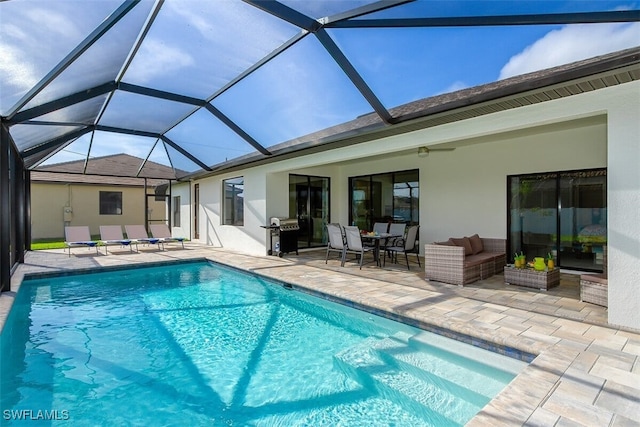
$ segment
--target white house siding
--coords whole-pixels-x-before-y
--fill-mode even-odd
[[[640,100],[640,81],[626,84],[405,134],[252,168],[244,171],[203,179],[200,188],[203,213],[200,218],[201,240],[207,243],[249,253],[265,254],[269,235],[261,227],[272,216],[288,216],[288,174],[296,173],[331,177],[331,221],[345,223],[348,219],[348,178],[352,176],[413,169],[420,169],[420,203],[421,243],[477,233],[491,237],[506,237],[506,176],[513,174],[604,167],[608,167],[609,266],[610,314],[612,323],[640,328],[639,272],[640,212],[638,167]],[[241,227],[220,225],[222,179],[245,176],[245,225]],[[458,146],[455,151],[433,152],[426,158],[417,157],[417,147],[448,143]]]

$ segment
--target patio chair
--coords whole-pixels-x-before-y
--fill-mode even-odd
[[[119,225],[110,225],[106,226],[100,226],[100,233],[101,237],[100,244],[105,246],[105,254],[108,254],[108,246],[117,245],[124,247],[128,246],[131,252],[133,252],[133,245],[136,245],[136,252],[137,250],[137,241],[130,239],[125,239],[122,232],[122,227]]]
[[[341,260],[343,259],[344,255],[345,246],[343,233],[341,225],[336,223],[328,223],[326,225],[328,237],[327,251],[325,261],[327,265],[328,261],[329,252],[339,252]]]
[[[343,254],[342,266],[344,266],[346,259],[346,253],[353,253],[360,256],[360,269],[362,268],[364,256],[365,252],[374,252],[375,248],[373,247],[363,246],[362,239],[359,228],[356,226],[344,226],[346,242],[346,247]]]
[[[128,239],[135,240],[139,243],[148,244],[154,244],[158,245],[158,249],[164,250],[164,244],[162,240],[158,238],[149,238],[149,237],[145,228],[144,225],[125,225],[125,229]]]
[[[405,234],[406,230],[406,223],[391,223],[389,227],[389,234],[395,236],[400,236],[391,238],[385,240],[383,247],[385,248],[388,246],[400,246],[404,245]]]
[[[389,224],[385,222],[375,222],[373,228],[372,232],[379,234],[386,234],[388,229]],[[375,246],[375,243],[370,241],[365,241],[364,244],[366,246]]]
[[[71,248],[78,246],[83,246],[88,248],[95,247],[97,255],[99,253],[98,248],[98,242],[91,239],[90,231],[88,226],[65,226],[65,246],[69,248],[69,258],[71,254]]]
[[[154,239],[155,238],[159,238],[163,243],[176,242],[180,242],[184,250],[184,243],[185,237],[173,237],[171,232],[166,224],[154,224],[150,226],[150,231]]]
[[[419,230],[419,225],[413,225],[408,228],[406,237],[402,243],[404,243],[400,246],[389,246],[385,248],[385,253],[383,261],[383,266],[387,265],[386,264],[386,255],[388,252],[391,256],[395,255],[397,257],[397,253],[404,253],[407,266],[408,270],[410,270],[410,267],[408,259],[408,253],[416,253],[418,263],[421,267],[419,254],[416,250],[416,242]]]

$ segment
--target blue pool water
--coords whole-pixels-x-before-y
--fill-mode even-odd
[[[205,262],[115,271],[24,281],[1,336],[0,408],[3,424],[33,424],[35,418],[49,425],[259,426],[464,425],[524,367],[524,363],[370,314],[290,290],[262,278]]]

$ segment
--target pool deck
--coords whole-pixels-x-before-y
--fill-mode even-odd
[[[187,242],[184,250],[175,245],[167,245],[167,250],[144,249],[132,254],[127,249],[103,255],[80,248],[74,249],[71,258],[61,250],[29,252],[12,277],[12,291],[0,294],[0,328],[4,323],[14,297],[25,274],[67,271],[203,258],[290,283],[295,286],[377,312],[388,312],[435,330],[445,330],[518,355],[532,354],[536,356],[532,363],[475,417],[466,425],[473,426],[521,425],[538,426],[640,426],[640,331],[607,325],[606,308],[578,301],[578,275],[562,273],[560,286],[546,292],[505,284],[501,274],[465,287],[425,281],[423,269],[413,262],[411,272],[402,264],[388,264],[383,270],[370,263],[360,270],[355,262],[348,262],[343,268],[333,253],[327,265],[324,259],[325,251],[310,251],[281,258],[270,256],[251,256]]]

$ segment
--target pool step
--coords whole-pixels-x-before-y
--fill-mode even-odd
[[[508,382],[512,378],[520,373],[528,364],[527,362],[504,356],[500,354],[445,337],[440,335],[424,331],[407,338],[410,345],[419,349],[425,349],[429,351],[434,351],[444,353],[450,358],[462,358],[468,360],[467,366],[471,369],[480,372],[486,372],[488,367],[493,371],[492,376],[497,374]],[[499,372],[495,372],[496,368]]]
[[[507,383],[513,379],[514,374],[494,370],[495,366],[487,365],[474,358],[475,349],[465,345],[469,357],[427,344],[423,341],[416,341],[415,337],[410,337],[406,342],[395,337],[391,337],[378,341],[373,345],[373,349],[378,352],[381,359],[389,365],[407,372],[424,381],[435,384],[439,387],[481,408],[503,389]],[[455,343],[447,339],[447,344],[456,347]]]
[[[369,338],[359,344],[334,355],[334,362],[337,368],[366,387],[378,390],[381,396],[404,407],[408,410],[423,417],[426,422],[435,426],[454,425],[461,425],[467,422],[484,404],[477,405],[453,393],[455,386],[448,385],[444,388],[440,387],[448,381],[431,376],[429,380],[423,375],[416,375],[412,372],[398,370],[396,366],[388,363],[380,352],[391,345],[390,340],[396,344],[401,341],[397,337],[383,339]]]

